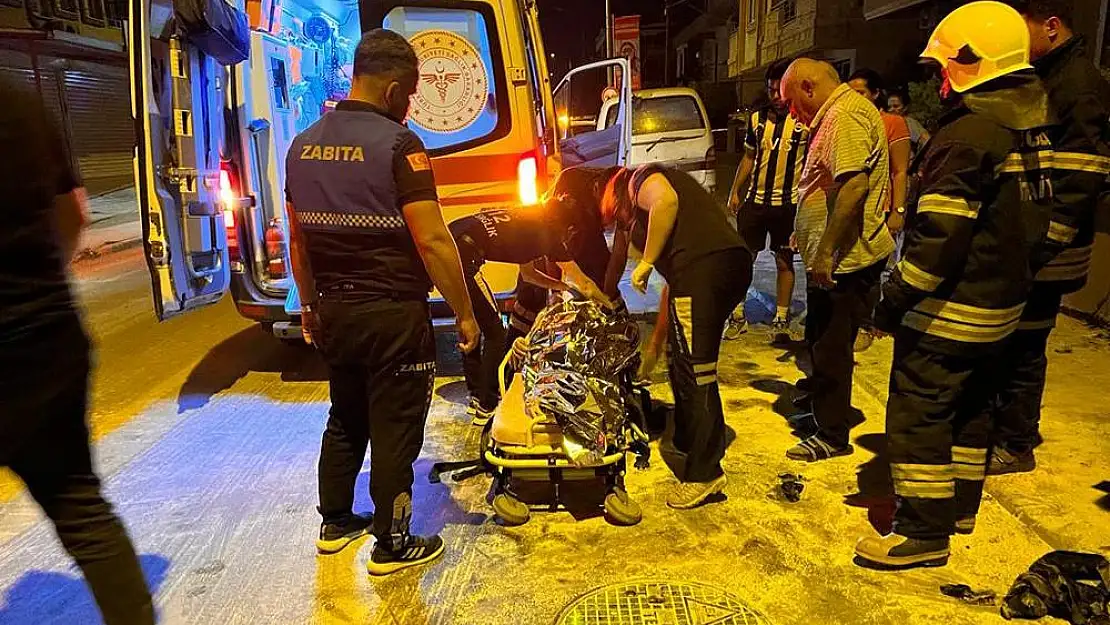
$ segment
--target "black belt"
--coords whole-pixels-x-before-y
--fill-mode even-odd
[[[427,292],[420,293],[407,291],[390,291],[376,290],[372,291],[350,290],[328,290],[324,289],[318,295],[320,301],[331,303],[359,303],[388,301],[393,302],[427,302],[428,296]]]

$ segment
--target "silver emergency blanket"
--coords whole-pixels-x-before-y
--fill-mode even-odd
[[[576,300],[553,304],[539,313],[527,338],[528,352],[521,367],[524,384],[525,408],[531,417],[545,416],[556,421],[562,430],[564,450],[573,463],[580,466],[598,464],[604,455],[615,447],[625,418],[625,400],[620,391],[619,380],[620,373],[636,365],[639,345],[639,328],[626,312],[616,313],[604,310],[596,303]]]

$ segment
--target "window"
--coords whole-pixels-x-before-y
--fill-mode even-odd
[[[510,124],[507,91],[496,33],[484,12],[463,9],[408,7],[397,7],[387,13],[382,26],[404,35],[413,45],[420,61],[420,76],[407,123],[434,155],[464,149],[489,141],[508,132]]]
[[[757,14],[758,0],[748,0],[747,9],[748,23],[750,27],[754,27],[757,22]]]
[[[792,22],[797,16],[797,0],[784,0],[781,4],[781,23],[786,24]]]
[[[688,96],[673,96],[654,98],[634,98],[633,103],[633,135],[639,135],[697,130],[706,130],[706,124],[696,100]],[[616,123],[617,112],[618,107],[614,105],[607,111],[606,127],[610,127]]]
[[[852,72],[852,63],[851,59],[841,59],[832,61],[830,63],[836,70],[842,81],[847,81]]]
[[[286,67],[285,63],[282,59],[275,57],[271,57],[271,76],[273,95],[273,100],[275,108],[282,110],[290,110],[289,95],[286,72]]]

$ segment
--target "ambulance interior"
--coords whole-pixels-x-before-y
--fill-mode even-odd
[[[241,106],[239,110],[244,181],[243,187],[255,196],[254,205],[243,216],[251,250],[245,254],[253,264],[251,273],[260,289],[268,296],[285,297],[294,289],[286,258],[287,224],[284,207],[285,158],[292,140],[344,97],[350,91],[354,54],[361,32],[357,0],[247,0],[246,9],[251,28],[251,55],[237,74]],[[299,309],[295,294],[291,294],[286,308]]]
[[[284,209],[285,157],[293,138],[341,101],[350,90],[355,52],[361,33],[358,0],[248,0],[247,11],[251,27],[251,51],[246,70],[239,72],[243,106],[240,112],[245,175],[256,200],[246,223],[250,235],[256,285],[269,297],[286,297],[286,312],[299,314],[299,298],[291,278],[285,252],[287,230]],[[493,68],[486,22],[476,11],[445,8],[396,6],[385,18],[383,26],[410,38],[425,30],[455,32],[473,44],[486,68]],[[458,129],[429,131],[414,118],[408,124],[434,153],[492,134],[502,113],[496,102],[496,80],[487,81],[486,102],[473,120]]]

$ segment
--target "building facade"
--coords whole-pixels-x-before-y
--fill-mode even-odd
[[[38,94],[52,113],[62,134],[70,159],[81,175],[90,193],[97,194],[133,185],[132,159],[134,147],[134,127],[130,107],[130,83],[122,29],[126,4],[107,0],[0,0],[0,75]]]
[[[932,26],[917,12],[905,12],[880,20],[866,20],[860,0],[739,0],[737,9],[740,17],[737,29],[730,37],[729,72],[736,79],[739,101],[746,105],[759,98],[764,89],[764,73],[768,65],[777,60],[805,54],[830,60],[844,78],[863,66],[874,69],[895,83],[907,80],[916,70],[916,59]]]

